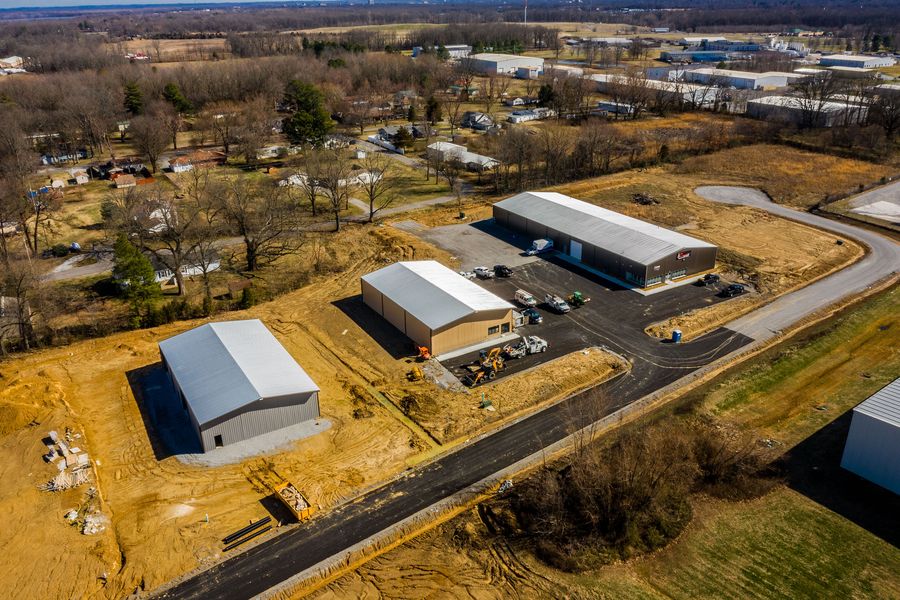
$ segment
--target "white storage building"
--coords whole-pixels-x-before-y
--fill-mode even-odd
[[[823,66],[838,66],[864,68],[868,69],[872,68],[887,67],[893,66],[896,62],[892,57],[884,56],[854,55],[844,54],[823,55],[819,60],[819,64]]]
[[[544,59],[537,57],[515,55],[495,53],[482,53],[478,54],[472,54],[468,58],[474,70],[485,75],[516,75],[519,68],[524,68],[530,70],[535,70],[539,73],[543,71]]]
[[[861,403],[853,409],[852,419],[841,463],[842,467],[895,493],[900,494],[900,377]]]
[[[790,84],[804,78],[803,74],[780,72],[770,72],[758,73],[726,69],[708,68],[697,68],[699,69],[688,70],[683,73],[684,80],[695,83],[710,85],[716,85],[720,87],[731,87],[739,89],[766,89],[786,87]]]
[[[462,348],[477,345],[511,332],[514,326],[513,305],[434,260],[422,261],[399,262],[363,276],[361,282],[363,302],[371,308],[418,345],[428,347],[433,354],[438,355]]]
[[[806,100],[792,96],[768,96],[747,101],[746,115],[751,117],[767,120],[783,122],[812,127],[832,127],[836,125],[859,123],[865,120],[867,113],[867,107],[845,102],[825,101],[821,102]]]
[[[160,342],[159,347],[163,362],[205,452],[319,417],[318,387],[260,320],[247,320],[209,323]]]

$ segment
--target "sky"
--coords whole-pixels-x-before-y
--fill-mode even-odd
[[[21,8],[43,8],[97,5],[98,6],[136,6],[182,4],[191,4],[195,5],[206,4],[234,4],[247,3],[247,0],[203,0],[190,2],[183,0],[151,0],[139,1],[117,0],[35,0],[30,1],[24,0],[0,0],[0,9]],[[285,0],[250,0],[254,2],[285,3]],[[335,0],[314,0],[318,2]]]

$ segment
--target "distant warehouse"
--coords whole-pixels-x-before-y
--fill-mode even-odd
[[[900,494],[900,377],[861,403],[853,409],[852,419],[841,463],[842,467],[895,493]]]
[[[475,71],[485,75],[516,75],[520,69],[537,72],[539,74],[543,71],[544,59],[537,57],[492,53],[481,53],[468,56],[469,63]]]
[[[810,100],[792,96],[768,96],[747,101],[746,116],[766,120],[783,122],[808,127],[829,127],[854,124],[865,122],[868,109],[864,106],[848,102]]]
[[[162,360],[205,452],[319,417],[318,387],[264,325],[257,319],[206,324],[163,341],[159,344]]]
[[[418,345],[427,347],[436,355],[479,344],[511,332],[514,324],[511,304],[435,261],[412,261],[396,263],[362,277],[362,293],[364,303],[374,310]]]
[[[592,268],[634,286],[644,288],[712,269],[715,265],[717,250],[715,245],[618,213],[558,193],[542,192],[524,192],[495,204],[492,210],[497,224],[535,239],[547,238],[552,240],[556,249]]]
[[[823,66],[829,66],[852,67],[869,69],[893,66],[896,61],[892,57],[884,56],[852,55],[838,54],[822,56],[819,60],[819,64]]]

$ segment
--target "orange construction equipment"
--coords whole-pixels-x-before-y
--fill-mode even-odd
[[[429,360],[433,357],[428,347],[422,346],[418,348],[418,353],[417,360]]]
[[[296,517],[299,521],[303,521],[309,518],[316,510],[301,492],[294,487],[290,482],[285,481],[275,486],[274,491],[279,498]]]

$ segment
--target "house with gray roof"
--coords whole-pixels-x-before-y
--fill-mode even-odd
[[[162,341],[159,345],[162,361],[205,452],[303,422],[319,418],[318,387],[259,319],[209,323]]]

